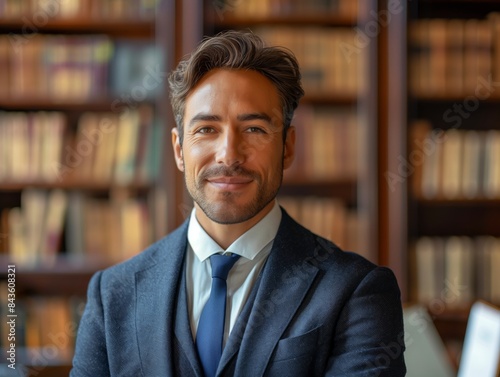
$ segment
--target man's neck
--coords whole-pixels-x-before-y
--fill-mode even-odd
[[[275,201],[273,200],[257,214],[249,220],[240,223],[232,224],[223,224],[217,223],[210,219],[206,215],[195,202],[195,214],[199,223],[209,236],[220,246],[225,250],[242,235],[254,226],[268,214],[275,205]]]

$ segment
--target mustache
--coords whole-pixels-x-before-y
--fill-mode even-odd
[[[250,178],[254,180],[258,180],[260,176],[256,173],[240,166],[231,167],[225,166],[215,166],[210,168],[209,168],[201,173],[198,178],[200,182],[201,181],[209,179],[215,177],[222,177],[220,176],[231,177],[236,176]]]

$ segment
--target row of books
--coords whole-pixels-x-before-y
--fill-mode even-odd
[[[66,126],[66,118],[62,113],[56,112],[22,113],[14,113],[0,112],[0,161],[0,177],[3,182],[11,180],[26,180],[53,181],[57,179],[57,170],[53,162],[60,161],[61,152],[63,147],[63,137]]]
[[[278,199],[279,204],[283,207],[292,218],[316,234],[330,240],[343,249],[354,251],[370,258],[369,246],[362,241],[367,239],[367,224],[362,215],[355,210],[350,208],[342,201],[335,198],[317,197],[313,196],[301,197],[286,196],[280,195]]]
[[[481,299],[500,305],[500,276],[498,272],[500,268],[500,238],[489,236],[481,236],[473,238],[462,236],[453,236],[448,238],[436,237],[422,237],[417,240],[412,251],[412,276],[414,297],[420,302],[437,306],[463,306],[471,303],[477,299]]]
[[[16,264],[26,266],[53,265],[59,256],[64,255],[78,261],[83,260],[90,260],[100,263],[114,263],[128,258],[136,254],[152,243],[154,230],[147,201],[122,195],[109,199],[101,199],[89,198],[77,191],[69,193],[61,190],[46,190],[26,189],[21,193],[21,206],[2,210],[1,217],[0,233],[7,236],[2,238],[1,248]]]
[[[103,19],[150,20],[154,18],[158,0],[4,0],[0,2],[0,19],[11,20],[31,20],[36,25],[50,19],[58,20],[63,19],[87,18],[92,19]]]
[[[134,181],[143,182],[153,181],[159,175],[162,155],[164,127],[158,120],[153,118],[149,107],[145,107],[136,111],[130,110],[118,116],[112,113],[86,113],[79,119],[77,134],[75,138],[72,151],[78,155],[71,166],[72,157],[69,152],[65,157],[63,169],[69,166],[74,180],[87,179],[97,182],[113,182],[121,184],[127,184]]]
[[[3,234],[2,251],[9,254],[14,262],[24,265],[36,264],[42,261],[49,263],[54,263],[60,246],[67,206],[67,194],[61,190],[53,190],[49,192],[38,190],[26,189],[22,194],[21,206],[2,210],[1,217],[1,233]]]
[[[364,60],[366,49],[358,47],[356,31],[351,28],[324,28],[306,27],[302,28],[286,27],[261,27],[254,30],[257,34],[261,35],[269,45],[283,46],[290,49],[296,56],[301,67],[302,81],[306,93],[312,95],[316,94],[338,96],[356,96],[364,91],[366,87],[366,79]]]
[[[71,192],[68,199],[68,213],[66,227],[66,243],[64,247],[69,258],[76,260],[89,260],[107,264],[122,261],[136,255],[152,243],[154,239],[153,209],[146,199],[127,197],[119,194],[108,199],[102,199],[89,197],[80,192]]]
[[[481,84],[478,79],[488,80],[491,74],[494,81],[500,80],[500,13],[491,13],[485,20],[470,19],[466,20],[458,19],[424,19],[412,22],[409,27],[410,54],[409,59],[409,82],[411,91],[416,95],[437,96],[475,95]],[[480,96],[493,93],[484,93],[488,88],[482,88]]]
[[[158,175],[160,167],[163,133],[163,127],[153,116],[152,109],[145,105],[135,110],[128,110],[121,114],[86,112],[79,117],[76,133],[69,127],[66,115],[59,112],[0,112],[0,179],[4,182],[50,182],[57,183],[67,181],[79,182],[114,183],[125,185],[134,182],[153,182]]]
[[[244,1],[235,0],[231,1],[220,0],[216,0],[211,3],[216,9],[217,13],[222,15],[226,12],[231,12],[236,17],[266,17],[278,15],[280,16],[289,15],[314,15],[333,14],[341,16],[356,18],[358,14],[358,9],[359,5],[357,0],[315,0],[311,1],[291,0],[266,0]]]
[[[486,198],[500,198],[500,135],[500,130],[492,130],[484,131],[449,129],[445,131],[432,130],[430,123],[426,121],[417,121],[412,126],[410,153],[408,159],[400,161],[403,173],[413,175],[413,190],[418,197],[429,199],[463,199]]]
[[[162,70],[163,64],[163,57],[160,49],[151,42],[124,40],[113,40],[107,35],[37,35],[10,34],[0,36],[0,98],[6,99],[27,98],[49,98],[60,102],[93,100],[107,97],[116,97],[116,102],[136,103],[153,99],[161,92],[166,75]]]
[[[36,297],[26,297],[16,300],[16,325],[15,340],[18,363],[26,365],[40,365],[49,355],[51,360],[54,364],[61,363],[68,363],[73,356],[77,329],[85,306],[85,299],[74,296],[68,298],[60,297]],[[7,291],[7,282],[3,281],[0,284],[0,312],[5,320],[7,317],[8,301],[6,295]],[[11,342],[8,341],[9,327],[6,319],[0,326],[0,346],[4,349],[9,349]],[[47,348],[47,352],[44,352],[43,348]]]
[[[291,167],[285,172],[288,177],[297,177],[308,180],[329,180],[356,179],[360,168],[359,147],[362,142],[363,134],[359,118],[353,110],[325,108],[307,106],[301,106],[297,111],[292,123],[296,126],[296,155],[295,160]]]

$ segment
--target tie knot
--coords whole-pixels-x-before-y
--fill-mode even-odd
[[[228,274],[230,270],[239,258],[240,256],[236,254],[232,254],[231,256],[217,254],[213,254],[215,255],[210,256],[211,265],[212,269],[212,278],[219,278],[225,280],[227,279]]]

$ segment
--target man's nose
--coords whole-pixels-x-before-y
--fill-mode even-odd
[[[226,166],[239,165],[243,163],[245,158],[244,153],[245,147],[243,138],[237,132],[232,130],[229,130],[221,134],[216,155],[216,162],[220,164],[225,164]]]

